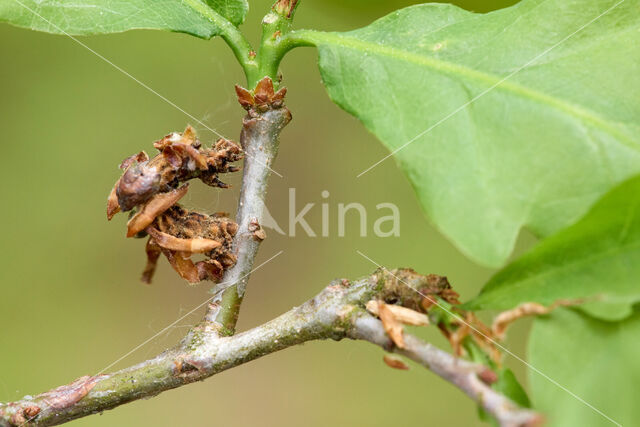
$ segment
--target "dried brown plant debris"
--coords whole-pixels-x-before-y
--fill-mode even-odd
[[[224,271],[235,264],[236,258],[232,251],[232,241],[238,229],[238,225],[223,214],[217,214],[209,215],[187,210],[178,205],[174,205],[155,218],[152,224],[144,230],[150,236],[146,246],[147,258],[147,265],[143,273],[142,281],[150,284],[160,254],[164,254],[173,268],[183,278],[192,284],[205,280],[219,281]],[[203,254],[205,259],[194,263],[190,258],[194,254]]]
[[[107,216],[109,220],[119,211],[125,212],[144,205],[152,200],[156,196],[176,190],[183,183],[192,179],[197,178],[209,186],[227,188],[226,184],[219,180],[218,175],[222,173],[238,171],[236,167],[230,164],[241,159],[243,155],[242,149],[237,143],[224,139],[220,139],[210,148],[203,148],[192,127],[188,126],[183,133],[171,133],[153,144],[161,152],[150,160],[146,153],[141,152],[124,160],[119,167],[125,171],[113,188],[107,202]]]
[[[510,324],[519,319],[527,316],[547,314],[556,308],[562,306],[568,306],[582,303],[582,300],[559,300],[548,306],[548,307],[538,303],[532,302],[523,303],[512,309],[503,312],[496,316],[492,324],[491,331],[496,338],[500,340],[504,339],[506,332],[506,330]]]
[[[399,322],[403,324],[415,326],[424,326],[429,325],[429,319],[427,315],[408,308],[396,305],[392,305],[377,301],[371,300],[366,305],[366,309],[371,313],[379,317],[380,304],[384,304],[392,313]]]
[[[179,275],[192,284],[205,280],[219,281],[224,271],[235,263],[236,258],[231,251],[232,240],[239,226],[224,214],[210,215],[189,211],[176,204],[188,192],[188,180],[196,178],[211,186],[224,188],[229,187],[217,178],[220,173],[234,172],[239,169],[229,164],[242,158],[243,154],[239,144],[220,138],[212,148],[203,148],[193,129],[189,125],[182,134],[172,133],[153,144],[161,152],[151,159],[143,152],[125,159],[119,167],[125,171],[116,183],[108,199],[106,216],[110,219],[119,211],[132,211],[127,227],[127,237],[149,237],[146,247],[147,263],[141,280],[150,284],[160,254],[164,254]],[[204,254],[205,260],[195,262],[190,259],[193,254]]]
[[[403,327],[387,304],[379,300],[378,305],[378,315],[382,323],[384,330],[393,342],[398,348],[404,349],[405,345],[403,333]]]
[[[386,365],[394,369],[403,370],[408,370],[409,366],[402,360],[399,357],[387,354],[383,355],[383,360]]]

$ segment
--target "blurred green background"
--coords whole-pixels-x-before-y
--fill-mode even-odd
[[[162,261],[152,287],[138,282],[145,260],[143,241],[124,238],[126,216],[117,216],[110,224],[105,217],[105,199],[119,173],[117,166],[123,158],[142,149],[152,152],[151,142],[190,123],[198,129],[202,141],[209,145],[214,135],[67,37],[37,33],[0,25],[0,123],[4,142],[0,172],[2,241],[0,248],[1,311],[0,400],[6,401],[41,392],[85,374],[96,373],[206,299],[209,285],[188,286]],[[355,278],[372,272],[376,267],[355,252],[359,250],[387,267],[408,266],[420,272],[446,274],[465,300],[474,295],[493,272],[470,263],[425,220],[409,184],[391,159],[357,180],[355,175],[388,153],[356,120],[331,103],[321,85],[314,49],[296,49],[282,65],[293,121],[282,134],[280,155],[274,167],[285,178],[271,177],[268,207],[275,218],[286,230],[289,188],[296,188],[298,208],[307,203],[317,203],[306,217],[313,229],[320,231],[322,201],[330,204],[330,237],[308,238],[300,228],[295,238],[271,233],[261,248],[260,263],[281,250],[285,252],[253,274],[238,326],[241,331],[266,321],[311,297],[335,277]],[[391,370],[382,363],[382,351],[364,342],[313,342],[259,359],[199,383],[74,422],[76,426],[205,425],[323,426],[328,425],[479,425],[475,406],[455,388],[414,364],[409,372]],[[82,42],[229,138],[237,139],[243,111],[236,102],[232,85],[243,82],[241,72],[222,40],[205,41],[185,35],[150,31],[137,31],[120,34],[82,38]],[[341,0],[337,1],[304,1],[298,10],[295,26],[329,30],[346,30],[360,27],[412,1]],[[236,189],[216,191],[194,182],[184,204],[206,211],[235,211],[239,175],[226,178]],[[152,356],[175,343],[202,314],[201,309],[111,368],[122,368]],[[401,211],[401,237],[377,238],[370,231],[380,214],[374,207],[383,202],[395,203]],[[337,237],[337,204],[359,202],[369,209],[368,237],[360,237],[356,214],[349,215],[346,237]],[[253,42],[257,40],[260,19],[271,2],[253,0],[244,28]],[[524,356],[527,322],[514,328],[506,345],[517,355]],[[456,4],[471,10],[486,11],[516,3],[512,1],[459,0]],[[446,348],[447,344],[436,331],[426,329],[416,332]],[[525,383],[523,364],[509,357],[505,360]],[[534,241],[527,234],[520,239],[518,253]],[[322,199],[321,191],[330,191],[329,199]]]

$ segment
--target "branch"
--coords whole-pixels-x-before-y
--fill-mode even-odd
[[[239,227],[234,239],[234,252],[237,256],[237,263],[226,272],[221,282],[228,285],[223,291],[220,303],[221,307],[215,317],[222,328],[222,335],[233,335],[240,306],[254,263],[260,243],[265,236],[261,226],[263,220],[268,179],[278,148],[278,139],[280,132],[292,118],[287,107],[282,106],[277,108],[273,107],[262,113],[252,109],[244,119],[240,142],[245,152],[244,169],[236,219]],[[211,311],[208,316],[212,316]]]
[[[460,389],[496,418],[502,426],[532,426],[542,418],[532,411],[522,409],[484,383],[481,378],[488,368],[459,359],[448,353],[409,335],[405,335],[406,349],[396,349],[385,333],[380,321],[370,315],[365,309],[366,302],[375,299],[403,301],[407,291],[401,289],[396,278],[399,274],[419,290],[429,284],[429,276],[421,276],[409,270],[397,270],[393,272],[380,271],[352,283],[346,280],[333,282],[314,298],[265,324],[234,336],[220,337],[214,322],[206,319],[190,330],[181,343],[154,358],[115,373],[91,377],[83,377],[68,385],[62,386],[45,393],[18,401],[0,405],[0,427],[15,426],[30,422],[42,426],[58,424],[113,408],[128,402],[156,395],[164,391],[207,378],[220,372],[282,349],[311,340],[349,338],[369,341],[388,351],[395,351],[421,364]]]

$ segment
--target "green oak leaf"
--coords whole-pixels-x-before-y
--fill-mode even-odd
[[[603,193],[640,170],[640,0],[524,0],[514,6],[486,14],[475,14],[447,4],[426,4],[399,10],[362,29],[344,33],[307,31],[297,32],[300,41],[318,46],[321,76],[332,100],[359,119],[391,151],[413,185],[423,208],[439,229],[472,259],[489,266],[501,266],[510,254],[522,226],[539,236],[546,236],[576,221]],[[370,166],[362,163],[354,175]],[[360,178],[376,172],[375,167]]]
[[[248,0],[205,0],[206,3],[215,11],[237,26],[243,23],[249,8]]]
[[[579,307],[592,315],[609,320],[619,320],[631,314],[632,305],[640,301],[640,175],[625,182],[606,195],[577,223],[543,240],[530,251],[493,276],[477,297],[465,305],[467,309],[510,309],[523,302],[537,302],[548,305],[559,299],[575,299],[586,298],[586,303]]]
[[[622,322],[605,322],[570,309],[558,309],[550,315],[535,320],[528,347],[528,361],[540,372],[558,384],[554,384],[533,370],[529,371],[533,407],[542,412],[548,419],[550,426],[570,426],[609,427],[617,424],[627,426],[637,425],[640,414],[640,407],[635,399],[640,381],[640,365],[636,362],[640,349],[640,313],[636,312]],[[587,403],[581,402],[576,396]]]
[[[120,32],[135,29],[159,29],[186,33],[203,38],[210,38],[220,33],[220,26],[230,22],[235,25],[242,23],[248,9],[248,0],[68,0],[0,0],[0,22],[6,22],[17,26],[45,32],[74,35],[88,35]]]

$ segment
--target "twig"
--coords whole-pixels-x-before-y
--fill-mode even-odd
[[[399,299],[397,275],[411,276],[411,283],[423,287],[428,284],[428,279],[409,270],[398,270],[391,273],[380,271],[352,283],[346,280],[335,281],[314,298],[271,321],[248,331],[227,337],[220,337],[216,328],[207,320],[192,328],[180,344],[151,359],[121,371],[96,377],[83,377],[66,386],[59,387],[48,392],[18,401],[0,405],[0,427],[20,425],[26,422],[44,426],[58,424],[113,408],[128,402],[156,395],[164,391],[206,378],[262,356],[309,340],[351,338],[371,342],[389,351],[395,351],[421,364],[460,389],[496,418],[502,426],[532,426],[542,418],[532,411],[520,408],[483,382],[488,368],[459,359],[410,335],[405,335],[406,349],[396,349],[384,331],[381,322],[366,311],[365,306],[369,300]]]
[[[245,152],[244,170],[236,220],[240,227],[234,239],[234,252],[237,256],[237,263],[225,273],[221,283],[231,284],[227,288],[219,291],[222,295],[216,321],[222,327],[221,334],[226,335],[233,335],[239,310],[260,243],[265,236],[261,226],[263,220],[268,179],[278,148],[278,139],[280,132],[291,119],[291,114],[286,107],[270,108],[264,112],[251,111],[244,119],[240,142]]]

